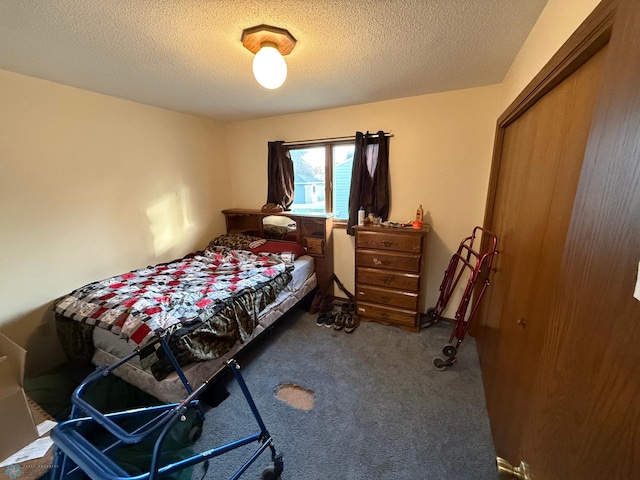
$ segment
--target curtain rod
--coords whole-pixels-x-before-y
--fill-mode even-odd
[[[286,142],[282,145],[287,146],[291,146],[308,144],[319,143],[324,143],[340,141],[355,140],[355,134],[354,136],[336,137],[331,138],[315,139],[298,141]],[[395,136],[391,133],[386,133],[385,131],[384,136],[389,137]],[[368,135],[371,137],[376,137],[379,135],[376,133]]]

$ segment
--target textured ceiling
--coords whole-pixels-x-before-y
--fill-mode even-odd
[[[344,106],[499,83],[548,0],[313,0],[87,0],[0,0],[0,68],[139,102],[228,122]],[[251,67],[253,56],[240,42],[242,29],[264,23],[288,29],[298,41],[292,53],[286,57],[289,73],[284,86],[274,91],[261,88],[253,78]]]

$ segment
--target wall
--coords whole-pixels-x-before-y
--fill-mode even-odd
[[[353,135],[357,131],[376,131],[381,129],[395,134],[390,140],[390,170],[392,198],[390,220],[401,221],[412,219],[419,204],[423,205],[426,219],[433,227],[428,237],[427,304],[434,305],[438,296],[438,288],[449,260],[462,238],[469,234],[472,228],[482,222],[496,118],[499,114],[501,89],[497,86],[484,87],[287,116],[244,122],[227,125],[229,159],[233,184],[233,196],[223,207],[260,208],[266,201],[267,142],[275,140],[292,141]],[[338,277],[353,293],[354,276],[353,239],[341,229],[334,232],[335,270]]]
[[[0,262],[1,328],[30,351],[28,368],[32,372],[51,365],[58,352],[47,352],[53,340],[49,310],[54,299],[86,283],[147,265],[169,260],[206,245],[210,236],[224,229],[223,220],[211,213],[230,196],[229,173],[225,168],[222,129],[217,123],[0,70]]]

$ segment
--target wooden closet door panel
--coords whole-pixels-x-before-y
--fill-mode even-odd
[[[566,244],[566,254],[555,299],[535,391],[536,395],[523,443],[523,454],[537,477],[551,480],[571,478],[590,479],[638,479],[640,473],[640,303],[633,295],[640,257],[640,59],[640,13],[635,2],[621,0],[617,14],[601,95],[594,119]]]
[[[529,163],[509,161],[514,157],[518,144],[512,140],[514,136],[504,135],[498,140],[503,151],[500,157],[498,184],[495,191],[495,198],[492,223],[485,226],[497,235],[499,240],[498,247],[500,252],[494,260],[494,268],[495,274],[491,276],[491,284],[481,305],[481,312],[478,323],[474,327],[474,334],[483,340],[477,344],[483,366],[488,368],[483,373],[486,383],[492,383],[495,369],[489,366],[494,366],[497,341],[497,334],[502,316],[502,310],[510,284],[512,262],[509,261],[511,248],[507,248],[512,242],[514,235],[514,220],[520,216],[522,203],[521,196],[524,191],[527,177],[526,173],[529,167]],[[526,138],[532,137],[533,132],[527,132],[527,128],[532,128],[531,124],[523,123],[516,127],[521,129]]]
[[[533,385],[537,374],[539,355],[546,330],[552,295],[555,290],[567,229],[576,189],[605,54],[601,51],[544,96],[505,130],[500,167],[501,175],[498,183],[491,230],[498,234],[500,241],[499,262],[487,313],[491,317],[498,311],[498,328],[483,362],[487,400],[497,453],[507,458],[518,458],[523,427],[522,419],[529,411]]]
[[[487,404],[492,417],[501,425],[494,429],[494,440],[501,448],[502,456],[517,455],[521,428],[520,417],[527,407],[530,385],[523,375],[523,370],[536,361],[535,346],[543,333],[544,324],[532,315],[533,305],[536,301],[537,273],[545,240],[547,219],[553,203],[553,194],[560,158],[554,149],[566,127],[561,124],[549,123],[546,118],[563,107],[574,80],[567,79],[509,126],[505,133],[502,163],[518,165],[517,191],[505,198],[504,209],[497,207],[496,225],[491,228],[497,231],[501,242],[499,271],[495,276],[501,298],[496,305],[500,310],[500,322],[496,337],[496,347],[489,367],[495,376],[487,380],[496,387],[487,390]],[[501,181],[498,188],[509,188]]]

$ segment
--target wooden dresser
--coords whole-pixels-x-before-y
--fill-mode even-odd
[[[275,213],[264,213],[259,210],[245,209],[229,209],[221,211],[225,216],[227,233],[244,233],[265,238],[263,219],[273,215],[287,217],[295,222],[295,238],[291,239],[306,248],[309,255],[313,257],[319,287],[328,291],[333,292],[333,264],[334,260],[332,232],[333,228],[333,214],[295,214],[291,212]]]
[[[423,291],[426,244],[426,236],[429,230],[428,224],[419,230],[366,225],[353,227],[355,231],[355,255],[357,312],[362,321],[373,321],[402,328],[409,331],[418,332],[420,327],[420,315],[424,308],[424,295]]]

